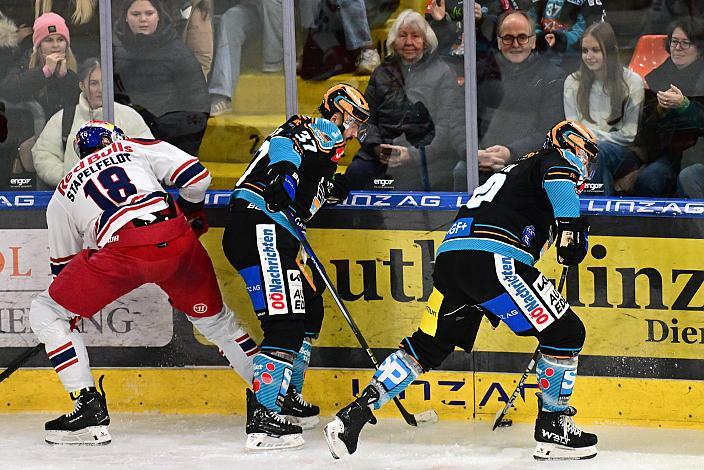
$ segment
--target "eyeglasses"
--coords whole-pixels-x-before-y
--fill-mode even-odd
[[[683,50],[688,50],[693,44],[693,42],[686,40],[679,40],[671,37],[670,41],[670,45],[673,49],[678,47],[682,49]]]
[[[500,36],[499,37],[503,45],[507,45],[508,46],[513,45],[514,41],[517,41],[519,45],[525,45],[531,37],[535,37],[534,33],[533,35],[520,34],[516,36],[512,35],[508,35]]]

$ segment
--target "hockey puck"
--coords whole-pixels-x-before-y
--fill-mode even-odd
[[[508,427],[512,426],[512,420],[510,419],[503,419],[498,423],[498,427]]]

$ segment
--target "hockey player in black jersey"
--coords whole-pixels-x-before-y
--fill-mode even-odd
[[[340,202],[348,193],[343,174],[334,174],[347,142],[354,138],[363,139],[370,108],[361,92],[347,84],[338,84],[327,90],[319,108],[322,118],[294,115],[264,140],[232,193],[230,205],[231,218],[222,239],[225,255],[245,281],[254,310],[260,320],[264,335],[260,353],[254,357],[253,391],[247,391],[247,447],[251,450],[296,447],[303,444],[301,429],[315,426],[318,421],[319,407],[308,404],[300,395],[313,341],[319,334],[323,316],[322,283],[309,280],[297,258],[300,245],[293,228],[282,211],[291,211],[302,228],[326,202]]]
[[[457,345],[468,352],[472,349],[483,315],[496,325],[502,320],[516,335],[537,337],[540,352],[536,367],[537,380],[541,392],[534,436],[537,443],[535,459],[586,459],[596,455],[597,436],[581,431],[572,420],[576,410],[568,405],[577,372],[577,358],[585,339],[585,326],[557,290],[534,266],[544,250],[555,239],[558,263],[568,266],[578,265],[586,255],[588,223],[580,214],[579,193],[591,174],[598,150],[594,136],[584,127],[574,122],[562,121],[549,132],[543,149],[529,154],[491,176],[459,211],[437,252],[433,275],[434,285],[417,331],[401,341],[400,348],[385,359],[368,385],[357,399],[337,413],[336,419],[325,427],[325,436],[332,455],[336,458],[355,452],[362,427],[369,422],[377,422],[372,412],[394,398],[422,373],[438,367]]]

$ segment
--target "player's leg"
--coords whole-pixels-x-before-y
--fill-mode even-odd
[[[311,276],[304,268],[300,261],[298,265],[303,275],[301,281],[306,313],[304,327],[304,336],[301,346],[294,359],[293,364],[291,383],[281,412],[289,421],[300,426],[305,430],[314,428],[318,423],[320,410],[318,406],[308,403],[302,396],[305,376],[310,360],[313,343],[318,337],[322,324],[324,313],[322,294],[325,288],[323,282],[315,271]]]
[[[77,255],[72,260],[53,281],[48,290],[38,295],[32,302],[29,316],[31,328],[45,348],[50,360],[66,390],[74,403],[74,411],[46,423],[46,441],[55,444],[106,444],[112,441],[107,429],[110,422],[104,391],[96,389],[91,373],[87,351],[81,335],[71,329],[71,319],[92,316],[103,307],[138,286],[140,282],[138,273],[132,271],[134,265],[126,267],[114,253],[105,249],[100,251],[85,250]],[[85,286],[91,286],[90,295],[85,295]]]
[[[538,458],[563,459],[576,459],[593,457],[596,453],[596,436],[578,429],[570,417],[576,412],[568,405],[577,372],[577,356],[583,346],[585,335],[584,326],[552,283],[535,268],[499,255],[494,255],[494,276],[486,276],[495,286],[485,286],[489,298],[480,305],[503,321],[515,333],[522,336],[535,336],[539,341],[539,355],[536,367],[538,382],[542,395],[535,430],[535,438],[538,443],[534,456]]]
[[[183,244],[171,275],[157,283],[169,296],[172,304],[176,309],[185,313],[187,317],[204,337],[216,345],[227,359],[230,365],[247,384],[251,385],[253,377],[252,357],[260,350],[245,330],[239,325],[233,312],[227,305],[223,303],[212,262],[203,246],[190,231],[171,244]]]
[[[597,435],[580,430],[571,417],[576,414],[576,409],[569,404],[577,376],[578,356],[585,339],[585,328],[578,316],[570,309],[567,313],[547,329],[536,335],[540,342],[538,359],[536,363],[536,374],[539,387],[538,414],[535,425],[534,436],[537,442],[534,457],[540,460],[568,460],[593,458],[597,453]]]
[[[299,243],[284,229],[280,227],[259,211],[248,209],[235,210],[223,237],[223,247],[227,258],[244,279],[255,312],[260,320],[264,334],[259,353],[254,356],[253,392],[248,390],[247,397],[247,448],[253,450],[296,447],[304,444],[301,427],[290,423],[279,415],[288,391],[295,357],[300,349],[304,333],[305,303],[297,302],[301,289],[297,281],[302,276],[295,261]]]
[[[436,261],[434,273],[434,288],[429,298],[422,316],[419,329],[411,336],[403,339],[399,349],[384,359],[368,385],[363,390],[360,397],[338,412],[335,419],[325,427],[325,434],[328,446],[334,458],[338,458],[356,451],[360,432],[365,424],[377,422],[371,409],[378,409],[400,394],[421,374],[439,366],[457,345],[470,352],[481,322],[482,314],[477,308],[468,308],[469,298],[457,287],[460,283],[467,282],[467,269],[458,270],[453,254],[442,254]]]

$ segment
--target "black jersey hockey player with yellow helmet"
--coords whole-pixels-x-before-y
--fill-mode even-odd
[[[335,172],[347,142],[354,138],[363,139],[370,108],[360,90],[345,84],[338,84],[326,91],[319,109],[322,117],[294,115],[265,139],[232,192],[230,206],[231,218],[224,234],[223,245],[226,256],[245,281],[254,309],[261,323],[264,334],[260,353],[254,357],[254,380],[247,398],[247,448],[254,450],[261,449],[296,447],[303,444],[301,427],[315,426],[319,409],[303,400],[300,394],[314,339],[318,336],[323,317],[322,288],[309,281],[297,260],[299,244],[295,231],[282,211],[291,211],[302,228],[326,202],[338,202],[346,197],[347,192],[344,176]]]
[[[502,321],[518,336],[535,336],[539,341],[539,354],[536,369],[541,398],[535,428],[535,459],[584,459],[596,455],[596,435],[580,431],[571,419],[576,410],[568,405],[577,372],[577,358],[585,339],[585,326],[557,290],[534,266],[545,248],[556,239],[557,259],[561,264],[571,266],[580,263],[587,253],[588,222],[580,216],[579,192],[592,173],[598,150],[592,133],[577,123],[563,120],[549,132],[543,149],[530,153],[491,176],[459,211],[437,252],[433,275],[434,285],[417,332],[401,341],[400,348],[385,359],[360,397],[341,410],[325,430],[329,448],[336,459],[356,451],[360,431],[367,422],[376,422],[372,412],[399,394],[419,375],[440,365],[456,346],[471,352],[483,314],[496,324]]]

